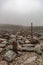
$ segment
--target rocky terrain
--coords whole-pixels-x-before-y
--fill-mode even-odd
[[[35,33],[33,34],[33,39],[31,38],[30,32],[27,35],[26,32],[24,31],[23,32],[19,31],[19,32],[14,33],[10,31],[9,33],[8,30],[7,31],[4,30],[4,31],[2,30],[2,32],[0,33],[0,65],[41,65],[43,59],[43,35]],[[18,44],[16,45],[16,44]],[[25,33],[25,34],[24,34]],[[25,34],[26,34],[26,35]],[[14,44],[13,44],[14,43]]]

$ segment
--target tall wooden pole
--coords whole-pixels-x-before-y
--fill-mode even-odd
[[[31,42],[33,39],[33,23],[31,21]]]

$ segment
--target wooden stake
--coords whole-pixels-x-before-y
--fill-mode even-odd
[[[31,21],[31,42],[33,39],[33,23]]]

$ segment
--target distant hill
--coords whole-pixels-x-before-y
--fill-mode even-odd
[[[23,26],[17,25],[4,24],[1,24],[0,27],[0,32],[3,31],[13,32],[16,33],[18,31],[25,31],[25,33],[27,33],[31,31],[30,27]],[[43,32],[43,26],[34,26],[33,28],[33,32],[37,32],[42,34]]]
[[[1,26],[0,24],[0,31],[6,31],[11,32],[15,32],[23,30],[26,30],[27,27],[23,26],[15,25],[6,24],[2,24]]]

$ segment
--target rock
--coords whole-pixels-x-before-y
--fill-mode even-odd
[[[7,41],[3,41],[2,44],[7,44],[8,42]]]
[[[33,37],[32,42],[30,39],[30,43],[35,44],[39,44],[39,40],[34,38]]]
[[[38,40],[39,41],[38,37],[34,35],[33,34],[33,39]]]
[[[17,45],[17,48],[18,50],[22,48],[20,44],[18,47]]]
[[[43,40],[43,36],[42,36],[38,39]]]
[[[23,37],[18,35],[17,38],[17,40],[21,40]]]
[[[18,54],[21,55],[22,55],[22,52],[18,51]]]
[[[22,38],[24,37],[19,35],[18,38]]]
[[[8,44],[11,44],[15,41],[17,40],[15,38],[11,38],[13,39],[10,39]]]
[[[0,53],[5,49],[1,48],[0,48]]]
[[[26,45],[27,44],[31,42],[28,40],[25,41]]]
[[[41,35],[40,33],[36,33],[35,31],[34,35],[38,37],[42,36]]]
[[[27,39],[31,39],[31,35],[29,35],[28,34]]]
[[[22,50],[25,51],[31,51],[29,52],[34,51],[34,47],[22,47]]]
[[[43,50],[43,43],[40,43],[41,46],[41,50]]]
[[[13,48],[13,46],[12,45],[8,45],[6,48],[6,50],[12,50]]]
[[[16,36],[12,34],[11,33],[10,38],[16,38]]]
[[[21,46],[26,47],[34,47],[34,44],[24,44]]]
[[[22,47],[17,40],[17,50],[22,51]]]
[[[22,40],[26,41],[24,40],[28,39],[26,37],[22,37]]]
[[[0,65],[8,65],[6,61],[0,61]]]
[[[31,63],[37,59],[37,56],[32,56],[34,57],[31,57],[26,60],[25,61],[23,64],[27,64]]]
[[[23,53],[19,51],[18,52],[17,56],[20,57]]]
[[[17,40],[21,40],[21,38],[17,38]]]
[[[0,42],[7,41],[6,39],[0,38]]]
[[[2,35],[0,35],[0,38],[2,38]]]
[[[15,35],[17,36],[21,34],[21,32],[17,32]]]
[[[8,39],[9,39],[9,33],[4,33],[2,34],[3,38]]]
[[[10,50],[6,52],[4,56],[4,59],[8,61],[10,61],[14,60],[15,56],[16,58],[16,53],[11,50]]]
[[[0,48],[3,48],[7,45],[5,44],[0,43]]]
[[[42,54],[41,47],[41,45],[36,45],[34,49],[34,51],[38,53],[39,55]]]
[[[21,44],[23,44],[25,43],[21,40],[19,40],[17,41]]]

